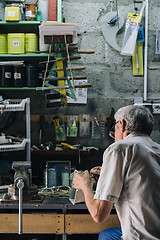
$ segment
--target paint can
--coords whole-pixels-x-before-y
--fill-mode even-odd
[[[32,3],[29,3],[25,4],[25,20],[28,21],[36,21],[37,11],[37,4]]]
[[[23,66],[14,66],[13,69],[13,87],[25,87],[26,82],[25,81],[25,67]]]
[[[1,66],[0,67],[0,86],[3,87],[11,87],[12,85],[13,76],[12,75],[12,66],[3,65]]]

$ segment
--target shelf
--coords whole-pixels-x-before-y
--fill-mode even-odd
[[[15,151],[24,150],[27,142],[28,144],[30,141],[30,139],[25,139],[20,143],[11,144],[5,145],[0,145],[0,152],[11,151]]]
[[[5,100],[1,102],[0,106],[0,110],[1,112],[12,111],[24,111],[25,107],[25,105],[28,101],[28,99],[22,99],[24,100],[18,99],[10,99],[12,100],[8,99],[10,100]]]
[[[0,90],[25,90],[23,91],[30,90],[35,90],[38,88],[36,87],[0,87]]]
[[[67,151],[63,150],[62,151],[48,150],[34,150],[33,149],[32,154],[44,156],[51,155],[73,155],[71,156],[76,155],[80,155],[78,154],[84,155],[88,155],[89,153],[89,151],[81,150],[65,150]]]
[[[23,57],[21,58],[28,57],[48,57],[48,54],[46,54],[40,53],[42,54],[36,53],[38,54],[0,54],[0,58],[3,57],[7,57],[5,58],[11,57],[9,58],[19,57]],[[51,56],[53,56],[52,54]]]

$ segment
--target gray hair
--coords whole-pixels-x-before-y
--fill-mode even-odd
[[[126,130],[128,134],[132,132],[136,132],[143,133],[149,135],[151,134],[153,127],[154,121],[153,116],[149,109],[143,106],[130,105],[121,108],[115,113],[115,117],[116,121],[120,121],[118,120],[123,119],[125,123],[125,130]]]

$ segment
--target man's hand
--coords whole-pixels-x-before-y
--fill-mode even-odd
[[[91,190],[91,184],[90,175],[88,171],[86,170],[87,171],[76,173],[75,174],[73,180],[73,187],[80,190],[84,191],[86,188],[90,188]]]
[[[91,215],[95,222],[99,223],[105,220],[109,215],[113,205],[113,203],[109,202],[104,200],[94,199],[94,195],[92,191],[91,184],[90,175],[88,171],[84,171],[84,172],[75,173],[73,180],[73,187],[75,188],[83,191],[85,198],[85,202],[88,209]],[[100,173],[100,168],[102,167],[98,167],[98,169],[97,169],[93,168],[95,169],[97,174],[99,171],[99,175]],[[96,172],[94,171],[93,171],[94,173]],[[98,170],[98,172],[96,171]]]
[[[101,166],[97,166],[93,168],[90,170],[91,177],[97,181],[98,181],[99,175],[100,177]]]

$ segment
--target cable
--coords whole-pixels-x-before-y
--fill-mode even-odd
[[[42,195],[47,196],[59,198],[68,198],[70,194],[70,187],[68,186],[55,186],[48,188],[44,188],[40,189],[38,193]]]

